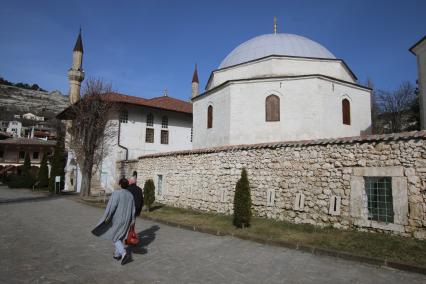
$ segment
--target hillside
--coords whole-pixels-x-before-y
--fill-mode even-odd
[[[0,84],[0,108],[2,116],[13,114],[20,114],[30,112],[43,117],[50,118],[54,116],[69,105],[68,96],[64,96],[58,91],[48,92],[25,89],[13,86],[3,85]]]

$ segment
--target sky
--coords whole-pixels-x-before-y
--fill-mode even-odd
[[[67,95],[69,86],[67,72],[71,65],[73,48],[81,25],[84,49],[83,67],[87,78],[99,78],[112,85],[114,91],[130,95],[148,98],[161,96],[166,88],[170,96],[188,101],[191,94],[191,83],[194,65],[198,64],[200,91],[204,90],[209,75],[234,48],[253,37],[273,32],[273,17],[277,16],[278,32],[302,35],[323,45],[338,58],[344,60],[362,83],[371,78],[376,89],[393,90],[404,81],[415,83],[417,76],[416,57],[407,50],[426,34],[426,0],[392,0],[374,1],[322,0],[278,1],[226,0],[170,1],[156,0],[150,1],[70,0],[66,1],[48,0],[0,0],[0,76],[12,82],[36,83],[41,87],[50,91],[58,90]]]

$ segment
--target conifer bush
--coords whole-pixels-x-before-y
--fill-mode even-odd
[[[10,181],[7,185],[11,188],[30,188],[32,187],[34,183],[34,179],[32,175],[31,174],[31,163],[30,158],[28,153],[25,153],[24,163],[22,167],[21,168],[21,174],[19,175],[14,175],[10,177]]]
[[[233,223],[236,227],[241,228],[249,227],[252,214],[251,209],[251,199],[249,181],[248,182],[247,172],[245,168],[243,168],[241,173],[241,177],[238,181],[236,186],[234,198],[234,208]]]
[[[47,156],[48,155],[44,154],[41,161],[40,167],[37,178],[39,188],[44,188],[48,186],[49,185],[48,170],[47,160]]]
[[[149,179],[145,182],[143,190],[144,196],[144,204],[147,208],[148,212],[150,211],[151,207],[155,200],[155,187],[154,183],[152,179]]]
[[[59,191],[63,188],[65,172],[66,158],[64,144],[64,139],[63,135],[59,134],[54,150],[51,167],[51,171],[49,183],[49,190],[52,192],[56,191],[55,190],[55,177],[57,176],[61,176],[61,182]]]

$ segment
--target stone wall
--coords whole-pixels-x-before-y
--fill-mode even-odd
[[[118,164],[125,167],[126,173],[130,175],[135,169],[138,173],[138,183],[142,186],[144,181],[149,178],[154,179],[157,198],[160,202],[173,206],[232,214],[234,189],[243,167],[247,168],[251,189],[254,215],[297,223],[304,223],[346,229],[355,228],[365,231],[387,232],[424,239],[426,238],[426,188],[426,131],[400,134],[344,138],[340,139],[290,142],[235,146],[175,152],[143,156],[138,159]],[[367,198],[364,187],[364,176],[390,176],[392,180],[393,207],[395,216],[393,224],[368,220]],[[158,182],[162,183],[160,191]]]

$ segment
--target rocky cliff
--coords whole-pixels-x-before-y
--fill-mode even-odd
[[[59,91],[47,92],[31,90],[10,86],[0,84],[0,107],[4,110],[19,113],[30,112],[41,116],[48,117],[53,116],[65,109],[69,104],[68,96],[62,95]]]

